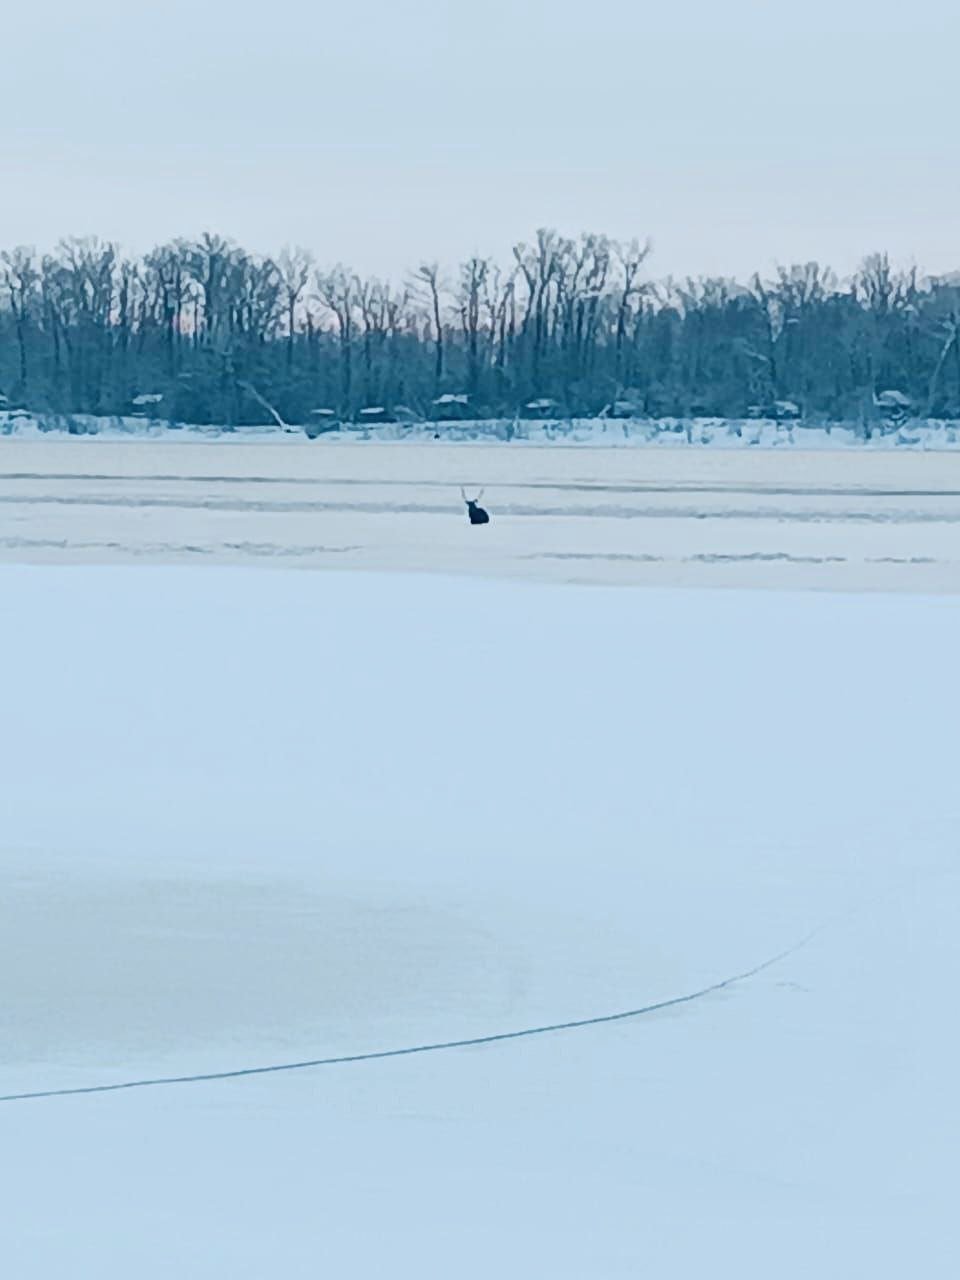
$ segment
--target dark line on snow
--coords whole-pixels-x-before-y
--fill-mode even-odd
[[[875,512],[864,510],[792,511],[775,508],[734,509],[714,508],[599,506],[588,507],[540,506],[525,504],[502,504],[495,509],[498,516],[595,518],[614,519],[759,520],[799,523],[836,523],[851,522],[873,524],[934,523],[960,523],[960,511],[903,511]],[[415,514],[448,516],[461,510],[458,504],[399,503],[264,500],[213,498],[195,499],[155,496],[128,497],[99,495],[17,495],[0,493],[0,504],[16,506],[106,507],[117,511],[139,509],[202,510],[232,512],[321,514],[327,512],[375,515]]]
[[[497,483],[497,489],[552,490],[566,492],[596,492],[626,494],[710,494],[725,495],[822,497],[960,498],[959,489],[900,489],[888,488],[791,486],[736,484],[693,484],[615,483],[580,481],[505,480]],[[0,472],[0,481],[33,481],[125,483],[189,483],[354,487],[453,488],[452,482],[426,478],[404,479],[393,477],[372,478],[238,475],[66,473]]]
[[[529,1037],[551,1034],[632,1019],[693,1002],[749,979],[795,953],[809,942],[818,930],[814,930],[795,944],[747,970],[692,992],[626,1011],[482,1036],[393,1049],[197,1074],[137,1079],[116,1083],[24,1092],[0,1096],[0,1103],[114,1092],[145,1088],[209,1082],[288,1072],[489,1045]]]

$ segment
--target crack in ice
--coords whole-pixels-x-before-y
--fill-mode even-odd
[[[809,942],[819,930],[814,930],[796,943],[749,969],[688,993],[625,1011],[499,1033],[390,1049],[202,1073],[136,1079],[114,1083],[22,1092],[0,1096],[0,1103],[124,1091],[134,1089],[211,1082],[401,1057],[427,1053],[482,1046],[541,1035],[553,1034],[632,1019],[693,1002],[747,980],[794,954]]]

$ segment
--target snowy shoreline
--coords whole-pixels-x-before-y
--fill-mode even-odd
[[[503,444],[514,446],[559,447],[759,449],[884,451],[889,450],[950,451],[960,449],[960,420],[912,419],[903,423],[780,422],[770,419],[723,419],[715,418],[523,420],[499,419],[471,421],[397,422],[363,426],[346,424],[311,438],[304,427],[265,425],[226,428],[214,425],[177,423],[133,417],[38,414],[4,411],[0,413],[0,436],[30,439],[73,437],[153,441],[280,442],[310,438],[315,445],[378,443],[422,443],[438,440],[444,443]]]

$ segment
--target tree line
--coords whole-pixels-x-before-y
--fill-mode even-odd
[[[652,416],[742,416],[791,401],[807,419],[858,420],[887,392],[899,393],[919,416],[960,417],[960,275],[933,277],[894,268],[885,254],[871,254],[849,280],[816,263],[789,266],[745,283],[723,278],[653,280],[648,271],[649,245],[588,233],[574,239],[545,229],[515,246],[508,264],[473,256],[452,270],[423,262],[398,283],[360,275],[343,266],[323,268],[302,248],[260,257],[217,235],[180,239],[135,258],[97,239],[68,239],[47,255],[24,246],[0,253],[0,389],[7,406],[41,413],[148,414],[173,421],[235,425],[270,421],[303,425],[315,414],[351,419],[372,408],[421,416],[511,417],[529,406],[560,416],[590,416],[606,411]]]

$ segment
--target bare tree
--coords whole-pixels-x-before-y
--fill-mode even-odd
[[[635,238],[626,245],[615,245],[614,252],[621,272],[616,309],[616,334],[615,338],[617,373],[618,382],[631,381],[631,371],[626,368],[624,351],[633,308],[642,295],[642,285],[639,278],[641,270],[652,249],[648,240],[643,246]]]
[[[27,340],[27,329],[38,300],[37,287],[39,276],[36,265],[36,250],[20,246],[11,251],[4,251],[0,257],[3,273],[3,281],[7,289],[10,307],[14,318],[19,357],[18,394],[22,397],[27,393],[28,379]]]
[[[315,279],[317,296],[323,307],[334,316],[338,331],[341,367],[340,395],[342,412],[349,413],[353,407],[352,354],[354,330],[355,290],[355,276],[340,265],[327,273],[317,272]]]
[[[287,343],[287,366],[288,372],[292,369],[293,361],[297,309],[306,292],[314,265],[313,257],[307,250],[300,248],[291,249],[285,248],[278,257],[277,266],[282,286],[286,313]]]
[[[938,313],[933,330],[939,349],[935,365],[931,374],[926,400],[926,412],[929,417],[934,411],[942,373],[948,358],[952,352],[955,362],[957,390],[956,406],[960,409],[960,285],[949,282],[936,281],[931,307]]]
[[[442,383],[444,372],[444,344],[441,308],[441,295],[443,291],[439,267],[436,263],[419,265],[414,277],[414,283],[426,290],[431,310],[435,356],[434,375],[434,395],[438,394]]]
[[[480,331],[483,290],[492,265],[485,259],[472,257],[460,267],[456,302],[466,349],[468,394],[475,396],[478,388],[480,376]]]

